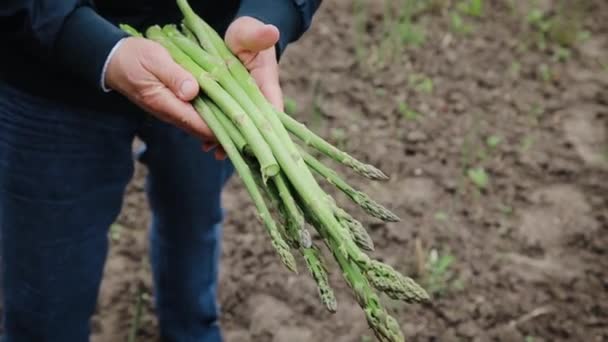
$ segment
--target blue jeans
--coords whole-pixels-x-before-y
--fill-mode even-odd
[[[222,213],[220,197],[222,188],[232,173],[230,162],[215,161],[211,153],[201,152],[200,141],[129,106],[113,111],[94,109],[94,105],[83,107],[70,106],[31,95],[0,82],[0,223],[4,325],[4,342],[79,342],[89,340],[89,320],[94,311],[104,264],[108,249],[108,229],[119,213],[125,188],[133,173],[132,141],[138,135],[147,145],[140,159],[150,169],[145,188],[153,213],[150,240],[156,305],[163,341],[195,342],[221,342],[216,299]]]

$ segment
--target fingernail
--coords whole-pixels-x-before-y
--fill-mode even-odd
[[[190,80],[186,80],[181,83],[180,91],[182,96],[187,96],[187,94],[190,94],[196,90],[195,87],[197,86]]]

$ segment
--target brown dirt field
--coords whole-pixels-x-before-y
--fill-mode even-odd
[[[581,23],[591,36],[571,49],[571,55],[563,61],[553,60],[551,54],[528,45],[536,35],[523,19],[530,9],[506,6],[507,1],[490,1],[484,17],[464,20],[475,29],[469,35],[455,33],[450,24],[450,12],[421,14],[415,22],[426,30],[424,46],[407,48],[382,67],[372,47],[381,35],[382,1],[370,1],[364,46],[368,50],[362,63],[355,56],[351,0],[337,0],[324,2],[310,31],[289,49],[281,62],[284,93],[299,104],[295,116],[361,159],[377,165],[392,177],[387,183],[370,183],[340,167],[350,181],[395,211],[404,220],[392,225],[370,219],[331,188],[333,195],[368,226],[377,248],[374,255],[428,286],[429,272],[423,265],[433,251],[455,258],[430,305],[409,305],[387,301],[409,341],[608,341],[608,79],[608,1],[593,0]],[[298,275],[290,274],[277,260],[238,177],[230,182],[224,200],[228,213],[225,225],[220,297],[226,342],[289,342],[312,341],[358,342],[373,340],[362,313],[332,263],[332,278],[339,300],[338,314],[328,314],[319,302],[314,283],[305,271]],[[136,289],[141,283],[149,294],[152,288],[147,260],[147,227],[149,215],[143,189],[145,170],[139,165],[118,222],[125,228],[112,245],[94,326],[94,341],[125,341],[133,314]],[[157,341],[157,327],[150,302],[146,303],[138,341]],[[479,191],[467,177],[466,169],[483,166],[490,180],[487,187]],[[411,85],[413,74],[424,74],[433,81],[432,93]],[[413,118],[403,115],[401,101],[420,114]],[[489,137],[501,138],[494,148],[485,144]],[[551,1],[540,1],[550,9]]]

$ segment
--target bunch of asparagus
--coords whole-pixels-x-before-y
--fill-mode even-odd
[[[180,31],[175,25],[148,27],[144,36],[163,45],[175,60],[196,78],[202,90],[201,95],[193,101],[194,107],[216,136],[248,191],[280,260],[290,271],[297,272],[293,251],[299,252],[318,287],[321,300],[330,312],[337,311],[337,303],[329,281],[326,265],[319,248],[311,236],[309,227],[313,227],[319,238],[328,248],[342,271],[343,276],[365,313],[368,323],[380,341],[398,342],[404,340],[396,320],[387,313],[374,289],[386,293],[390,298],[411,302],[420,302],[429,300],[427,293],[410,278],[403,276],[391,267],[369,257],[364,251],[373,251],[374,247],[372,240],[360,222],[338,206],[331,196],[321,189],[314,176],[313,172],[337,187],[369,214],[382,220],[391,222],[400,221],[396,215],[347,183],[335,172],[295,143],[290,134],[300,139],[304,144],[349,167],[361,175],[373,180],[387,180],[387,176],[375,167],[361,162],[335,147],[286,114],[275,109],[266,99],[245,67],[229,50],[217,32],[195,13],[185,0],[176,0],[184,18]],[[122,24],[121,28],[132,35],[143,36],[131,27]]]

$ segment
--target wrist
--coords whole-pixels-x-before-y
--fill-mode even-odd
[[[110,51],[104,63],[100,79],[100,86],[103,91],[107,93],[112,91],[112,88],[108,84],[107,76],[108,74],[108,69],[111,62],[116,53],[127,38],[123,38],[118,41]]]

